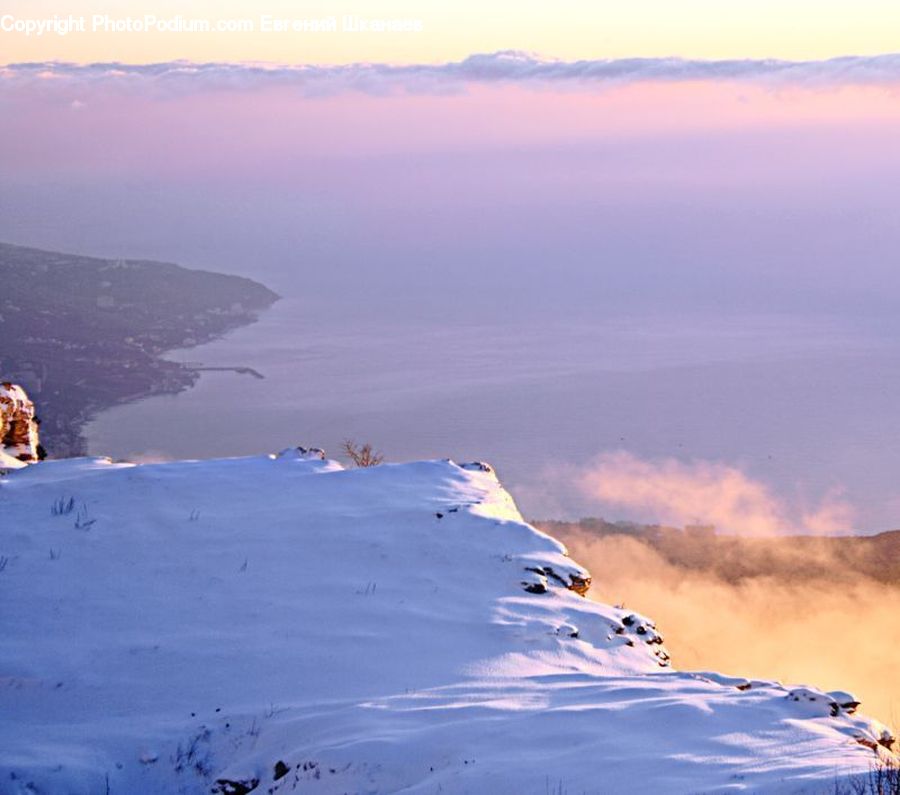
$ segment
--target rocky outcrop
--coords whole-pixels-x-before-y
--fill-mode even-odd
[[[33,463],[44,457],[39,441],[38,420],[36,419],[34,405],[22,387],[3,381],[0,385],[0,457],[0,467],[5,462]]]

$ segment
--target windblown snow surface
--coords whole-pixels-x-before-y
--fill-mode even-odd
[[[41,463],[2,476],[0,489],[0,793],[132,794],[137,793],[507,793],[511,794],[736,791],[833,792],[835,778],[868,771],[884,727],[851,714],[850,695],[671,669],[652,621],[590,600],[567,588],[587,577],[559,543],[526,524],[489,467],[432,461],[349,470],[307,451],[291,450],[278,456],[134,466],[94,458]]]

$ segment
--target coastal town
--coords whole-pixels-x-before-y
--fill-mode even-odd
[[[5,379],[22,385],[36,403],[44,445],[51,456],[81,455],[87,451],[80,429],[95,413],[111,406],[152,395],[179,392],[195,384],[203,365],[188,365],[161,358],[166,351],[199,345],[256,320],[258,313],[276,301],[278,296],[257,282],[244,278],[183,268],[176,265],[143,261],[107,260],[0,244],[0,277],[4,286],[0,300],[0,371]]]

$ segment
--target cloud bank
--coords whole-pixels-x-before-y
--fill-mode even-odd
[[[846,56],[826,60],[792,61],[769,59],[696,60],[673,57],[610,59],[568,61],[549,59],[518,51],[505,51],[474,55],[453,63],[400,65],[365,62],[345,65],[290,65],[239,63],[198,63],[179,61],[152,64],[35,62],[0,65],[0,88],[95,84],[128,87],[148,87],[179,92],[213,88],[235,90],[286,84],[309,96],[354,92],[377,95],[399,93],[449,93],[474,85],[505,84],[538,87],[598,88],[645,82],[731,81],[762,84],[774,87],[894,86],[900,83],[900,53],[871,56]]]
[[[578,505],[584,515],[678,527],[690,525],[714,525],[719,532],[754,537],[769,537],[788,534],[821,535],[847,534],[854,530],[857,511],[837,487],[810,500],[799,485],[793,499],[779,495],[767,484],[750,476],[736,466],[718,461],[701,460],[683,461],[672,458],[642,458],[622,449],[597,455],[585,465],[551,463],[542,472],[539,484],[523,484],[518,491],[551,508],[548,513],[567,515],[566,505]]]
[[[900,593],[897,582],[877,581],[861,573],[854,565],[852,545],[797,545],[795,538],[769,539],[761,549],[743,543],[731,552],[751,555],[749,576],[733,577],[721,545],[713,545],[708,562],[719,564],[709,568],[677,559],[647,540],[620,535],[598,536],[573,524],[561,532],[557,526],[551,530],[567,544],[574,558],[589,568],[595,580],[588,597],[624,605],[652,617],[664,635],[675,665],[681,670],[717,670],[746,677],[775,678],[789,684],[810,684],[827,689],[851,690],[863,703],[863,710],[896,727],[900,718],[900,690],[894,673],[900,665],[900,622],[896,622],[896,606]]]
[[[787,532],[823,534],[846,532],[852,529],[853,513],[852,507],[836,494],[830,494],[813,507],[790,508],[778,499],[766,485],[749,477],[737,468],[719,462],[697,461],[686,463],[671,459],[643,460],[627,452],[619,451],[599,456],[581,476],[580,484],[586,493],[606,504],[655,516],[662,521],[682,526],[693,523],[710,523],[721,529],[746,535],[770,535]]]

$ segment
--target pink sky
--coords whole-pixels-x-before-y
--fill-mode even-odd
[[[900,120],[900,101],[885,87],[771,88],[729,82],[643,83],[597,89],[475,85],[447,95],[372,95],[353,92],[318,98],[303,97],[291,86],[263,86],[254,90],[201,89],[185,94],[158,95],[141,89],[124,91],[105,84],[53,83],[39,89],[6,89],[0,96],[9,109],[0,119],[0,145],[17,155],[2,165],[7,172],[109,175],[167,174],[177,180],[194,176],[279,180],[311,158],[352,158],[389,154],[488,152],[551,146],[579,147],[599,142],[619,142],[666,138],[674,148],[681,139],[706,134],[742,136],[808,129],[816,140],[859,132],[877,137],[889,135]],[[729,179],[741,179],[742,163],[731,163]],[[778,146],[772,146],[772,165],[778,165]],[[865,152],[847,152],[849,158],[865,157]],[[640,174],[640,164],[634,162],[632,174]]]

